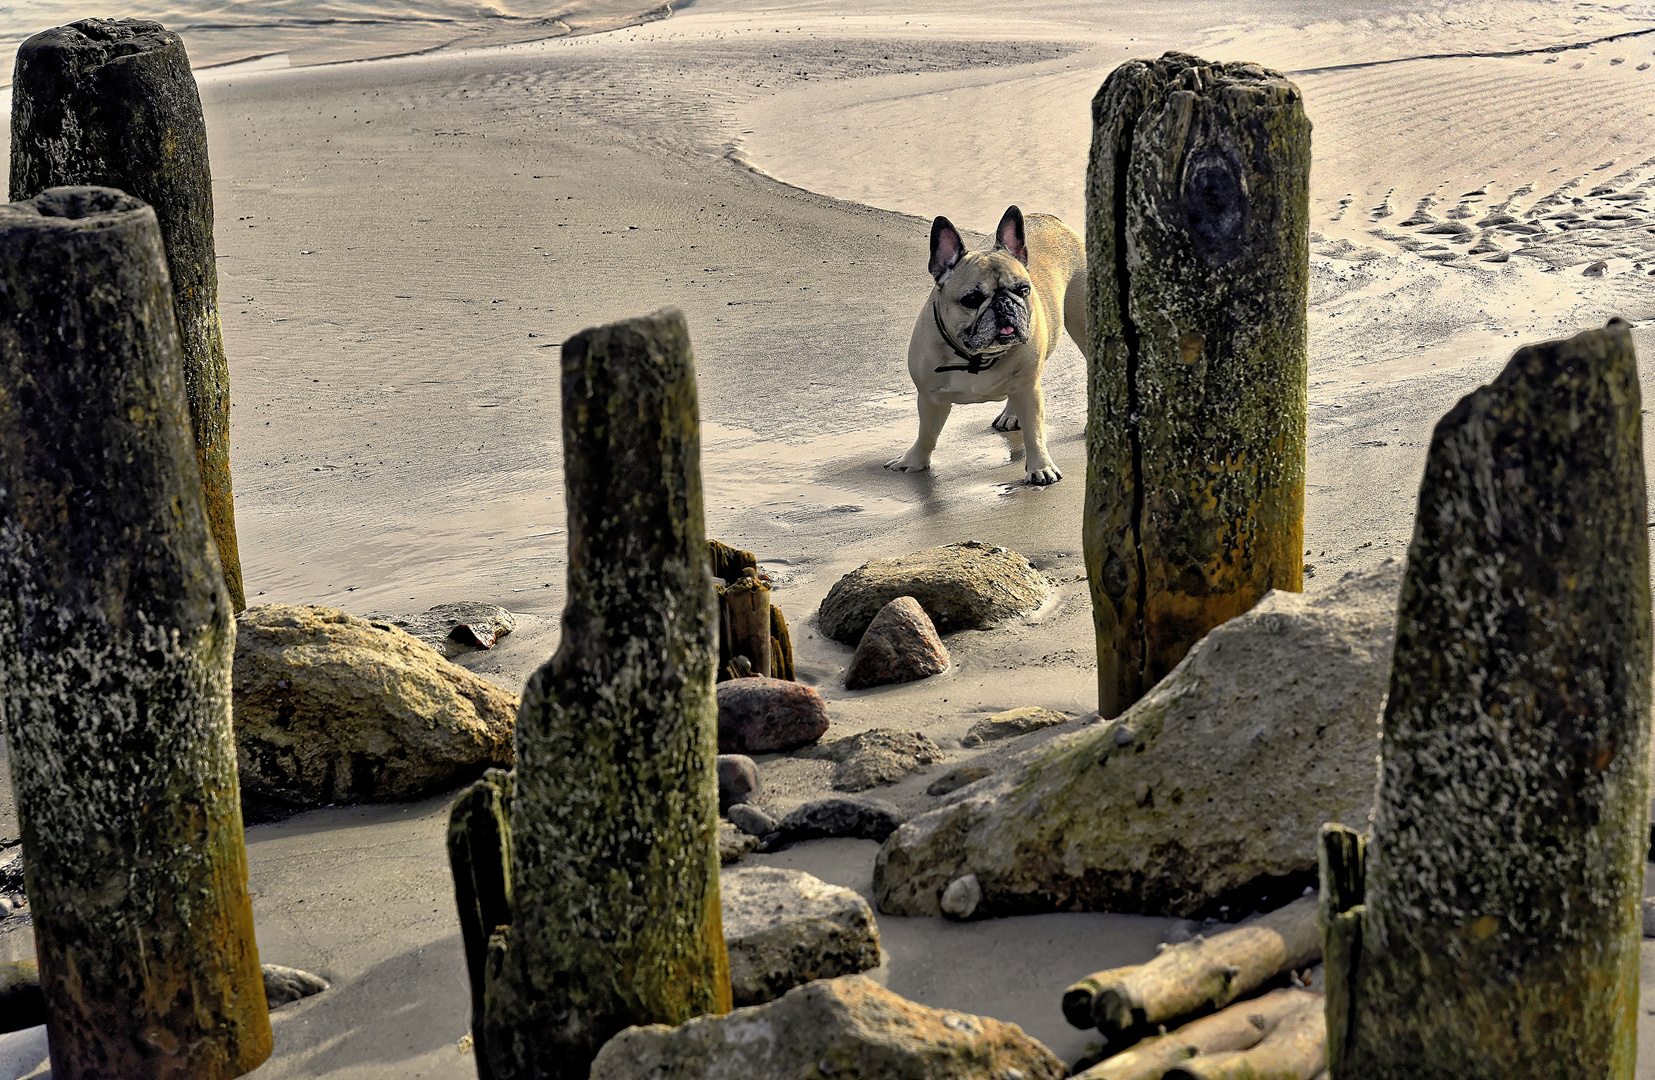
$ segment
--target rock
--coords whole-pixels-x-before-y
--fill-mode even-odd
[[[942,914],[958,920],[968,920],[975,914],[982,901],[982,889],[976,874],[968,874],[954,880],[945,888],[940,903]]]
[[[896,683],[910,682],[946,671],[950,663],[949,654],[924,610],[913,597],[903,596],[892,600],[878,612],[861,638],[845,676],[845,688],[855,690]]]
[[[717,758],[717,765],[720,813],[727,811],[731,806],[752,801],[761,791],[760,781],[756,763],[748,756],[737,754],[720,754]]]
[[[949,794],[991,774],[994,770],[988,766],[968,765],[956,768],[930,784],[926,790],[927,795],[938,796]]]
[[[385,620],[430,645],[446,658],[493,647],[500,638],[510,634],[516,629],[516,618],[512,613],[498,606],[474,601],[463,601],[437,605],[419,614]]]
[[[8,918],[12,913],[13,908],[9,897],[0,896],[0,919]]]
[[[720,820],[718,828],[718,848],[721,865],[728,865],[739,861],[758,846],[759,838],[742,831],[730,822]]]
[[[1369,574],[1352,575],[1321,596],[1272,592],[1251,611],[1213,629],[1152,692],[1115,720],[1060,737],[944,806],[908,822],[887,841],[875,864],[877,909],[895,915],[939,914],[942,891],[956,878],[975,873],[989,914],[1001,915],[1064,910],[1099,910],[1190,917],[1230,892],[1266,876],[1315,873],[1319,826],[1329,820],[1365,827],[1374,794],[1379,709],[1389,673],[1401,565],[1393,560]]]
[[[821,604],[818,624],[825,635],[844,644],[857,644],[876,614],[891,601],[905,595],[916,599],[941,634],[984,626],[1035,610],[1048,598],[1048,585],[1026,558],[1008,549],[973,541],[922,550],[893,560],[871,560],[836,583]]]
[[[815,800],[801,805],[787,814],[778,825],[783,840],[789,842],[819,838],[846,837],[884,841],[902,824],[903,816],[895,805],[885,800],[866,796],[851,797],[835,796]]]
[[[879,933],[869,904],[853,890],[828,884],[802,871],[756,865],[724,872],[720,879],[722,915],[734,1001],[737,1006],[756,1005],[778,998],[788,990],[809,981],[857,973],[880,965]]]
[[[20,849],[0,864],[0,893],[21,892],[24,887],[24,864]]]
[[[801,683],[765,677],[752,677],[725,681],[717,684],[719,750],[724,753],[756,753],[789,751],[813,742],[828,730],[829,718],[825,704],[814,688]]]
[[[750,836],[760,838],[766,837],[779,831],[779,823],[768,813],[751,802],[732,805],[726,815],[731,824]]]
[[[1033,731],[1065,723],[1071,718],[1067,715],[1054,710],[1033,706],[1029,706],[996,713],[974,724],[968,733],[961,741],[962,747],[973,748],[992,742],[1011,738]]]
[[[320,976],[298,969],[268,963],[261,965],[265,989],[269,1007],[273,1009],[289,1003],[330,989],[330,984]]]
[[[1601,277],[1605,276],[1608,270],[1608,263],[1603,260],[1598,260],[1588,264],[1582,271],[1582,276],[1593,277]]]
[[[893,782],[925,766],[942,760],[942,751],[929,737],[917,732],[904,732],[887,729],[874,729],[856,735],[800,750],[795,757],[837,761],[831,783],[836,790],[854,792]]]
[[[333,608],[274,604],[246,609],[237,618],[233,683],[233,714],[242,794],[288,807],[307,807],[333,803],[415,799],[453,788],[493,765],[511,767],[517,698],[484,679],[443,659],[429,646],[389,624],[362,619]]]
[[[593,1064],[589,1080],[704,1080],[711,1077],[739,1077],[743,1080],[792,1080],[809,1077],[831,1077],[835,1080],[1058,1080],[1068,1074],[1067,1065],[1016,1026],[996,1020],[921,1006],[890,992],[864,976],[854,975],[799,986],[772,1003],[736,1010],[726,1016],[703,1015],[677,1028],[657,1024],[626,1029],[605,1044]]]
[[[1641,900],[1642,928],[1642,933],[1645,938],[1655,938],[1655,897],[1646,897]]]

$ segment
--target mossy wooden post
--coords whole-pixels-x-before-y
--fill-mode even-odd
[[[471,990],[471,1020],[474,1054],[480,1080],[492,1080],[486,1048],[486,970],[491,936],[509,926],[511,919],[510,811],[514,795],[515,773],[489,768],[481,779],[462,791],[451,808],[448,845],[455,895]]]
[[[172,280],[174,306],[184,361],[185,388],[209,523],[235,612],[246,607],[236,535],[229,457],[230,389],[218,308],[211,179],[202,106],[181,38],[158,23],[138,20],[88,19],[35,34],[18,49],[13,84],[10,172],[10,199],[28,199],[48,188],[67,185],[100,185],[119,189],[150,203],[158,217]]]
[[[1638,374],[1628,325],[1617,320],[1604,329],[1520,349],[1494,382],[1467,396],[1439,422],[1432,437],[1400,601],[1390,688],[1382,723],[1383,755],[1371,837],[1364,847],[1323,833],[1330,881],[1353,862],[1364,878],[1359,896],[1347,882],[1329,913],[1360,912],[1328,955],[1328,1017],[1333,1080],[1631,1079],[1636,1048],[1642,886],[1647,839],[1651,639],[1648,541]]]
[[[495,1080],[583,1079],[599,1047],[631,1024],[676,1023],[732,1007],[718,889],[715,668],[717,618],[704,533],[696,385],[688,333],[681,313],[671,310],[583,332],[563,344],[563,432],[570,543],[568,585],[560,648],[527,683],[516,729],[516,789],[510,816],[513,919],[508,933],[491,944],[486,1010],[489,1065]]]
[[[1090,348],[1087,485],[1083,527],[1099,654],[1099,710],[1106,718],[1120,714],[1165,675],[1209,629],[1251,608],[1269,589],[1301,589],[1307,388],[1308,191],[1311,134],[1297,87],[1276,73],[1245,63],[1215,64],[1170,52],[1158,60],[1131,60],[1111,73],[1093,100],[1093,137],[1087,177],[1088,329]]]
[[[0,209],[0,703],[21,827],[53,1070],[58,1080],[235,1078],[266,1059],[272,1044],[248,890],[231,715],[232,611],[208,527],[189,430],[170,284],[156,215],[137,199],[107,188],[57,188]]]
[[[746,569],[740,578],[724,587],[720,594],[722,632],[728,634],[724,648],[732,658],[743,657],[747,662],[747,673],[768,677],[772,675],[772,627],[770,586],[759,578],[755,570]]]

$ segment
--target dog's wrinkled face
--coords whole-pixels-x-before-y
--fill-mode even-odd
[[[1022,264],[1005,253],[998,251],[986,254],[971,254],[964,259],[941,287],[942,320],[966,351],[980,354],[1004,350],[1029,341],[1031,279]]]
[[[1030,298],[1033,286],[1026,264],[1028,259],[1021,213],[1016,206],[1009,208],[997,228],[995,248],[987,252],[967,253],[960,234],[945,217],[933,221],[929,270],[937,284],[938,319],[964,350],[975,355],[992,355],[1029,341],[1031,322]]]

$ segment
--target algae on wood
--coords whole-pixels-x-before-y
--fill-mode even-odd
[[[121,1077],[208,1080],[240,1076],[267,1058],[272,1044],[249,895],[231,716],[232,610],[202,504],[199,470],[190,440],[172,292],[155,212],[134,197],[103,188],[53,188],[30,201],[0,208],[0,709],[18,808],[54,1077],[63,1080]]]
[[[1087,176],[1088,330],[1090,346],[1087,487],[1083,527],[1099,654],[1099,710],[1105,718],[1117,716],[1160,680],[1209,629],[1251,607],[1268,589],[1301,589],[1307,388],[1308,188],[1310,129],[1298,88],[1277,73],[1246,63],[1209,64],[1193,56],[1169,52],[1158,60],[1130,60],[1112,72],[1093,100],[1093,139]]]
[[[696,386],[688,334],[681,313],[671,310],[583,332],[564,343],[562,353],[564,469],[570,532],[568,590],[560,648],[526,685],[516,729],[517,771],[510,816],[511,927],[490,942],[485,991],[487,1065],[495,1079],[584,1078],[599,1047],[626,1026],[655,1023],[680,1024],[701,1013],[729,1011],[731,994],[719,909],[714,675],[717,619],[704,531]]]
[[[1642,889],[1649,799],[1650,601],[1646,503],[1638,374],[1629,326],[1615,319],[1607,328],[1520,349],[1497,379],[1466,397],[1437,424],[1428,456],[1400,603],[1372,837],[1362,849],[1323,834],[1325,877],[1343,895],[1327,905],[1334,916],[1359,909],[1359,928],[1328,948],[1333,1080],[1631,1078],[1636,1048]],[[1364,881],[1358,897],[1348,881],[1353,860]]]
[[[49,188],[68,185],[97,185],[120,189],[150,204],[157,215],[171,275],[174,306],[184,363],[185,388],[208,519],[235,612],[246,607],[236,535],[229,457],[230,389],[218,309],[211,178],[205,125],[198,91],[181,38],[154,21],[91,19],[46,30],[28,39],[18,50],[13,85],[9,198],[28,199]]]

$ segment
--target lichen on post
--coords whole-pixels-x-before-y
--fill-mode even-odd
[[[240,1076],[267,1058],[272,1044],[248,891],[231,714],[232,611],[202,504],[199,472],[190,439],[171,289],[156,217],[141,201],[109,188],[53,188],[29,202],[0,207],[0,709],[18,808],[54,1077],[65,1080],[119,1077],[207,1080]]]
[[[1629,1078],[1634,1075],[1641,930],[1640,907],[1647,839],[1651,638],[1648,541],[1638,372],[1628,325],[1615,319],[1604,329],[1520,349],[1497,379],[1466,397],[1437,424],[1429,451],[1400,603],[1371,840],[1343,853],[1324,835],[1328,886],[1352,862],[1363,872],[1362,888],[1338,883],[1329,911],[1359,912],[1359,926],[1342,930],[1343,972],[1328,972],[1331,1069],[1333,1080]]]
[[[246,607],[236,535],[229,457],[230,388],[218,308],[211,179],[204,119],[198,91],[181,38],[154,21],[93,18],[34,34],[18,49],[13,84],[9,198],[22,201],[56,186],[93,185],[118,188],[152,205],[158,218],[172,281],[174,307],[184,362],[185,389],[209,524],[235,612]]]
[[[1087,486],[1083,528],[1099,655],[1099,710],[1105,718],[1117,716],[1162,678],[1210,628],[1247,610],[1270,589],[1301,589],[1307,383],[1308,196],[1310,130],[1298,88],[1278,73],[1247,63],[1212,63],[1170,52],[1157,60],[1130,60],[1112,72],[1093,100],[1093,138],[1087,176],[1088,330],[1090,346]]]
[[[526,685],[516,729],[516,782],[510,817],[512,914],[510,930],[491,941],[486,1006],[488,1066],[496,1080],[583,1078],[599,1048],[619,1030],[634,1024],[679,1024],[701,1013],[729,1011],[731,993],[719,911],[714,673],[718,623],[704,534],[696,382],[683,315],[671,310],[582,332],[563,344],[563,432],[570,543],[567,599],[560,648]]]

